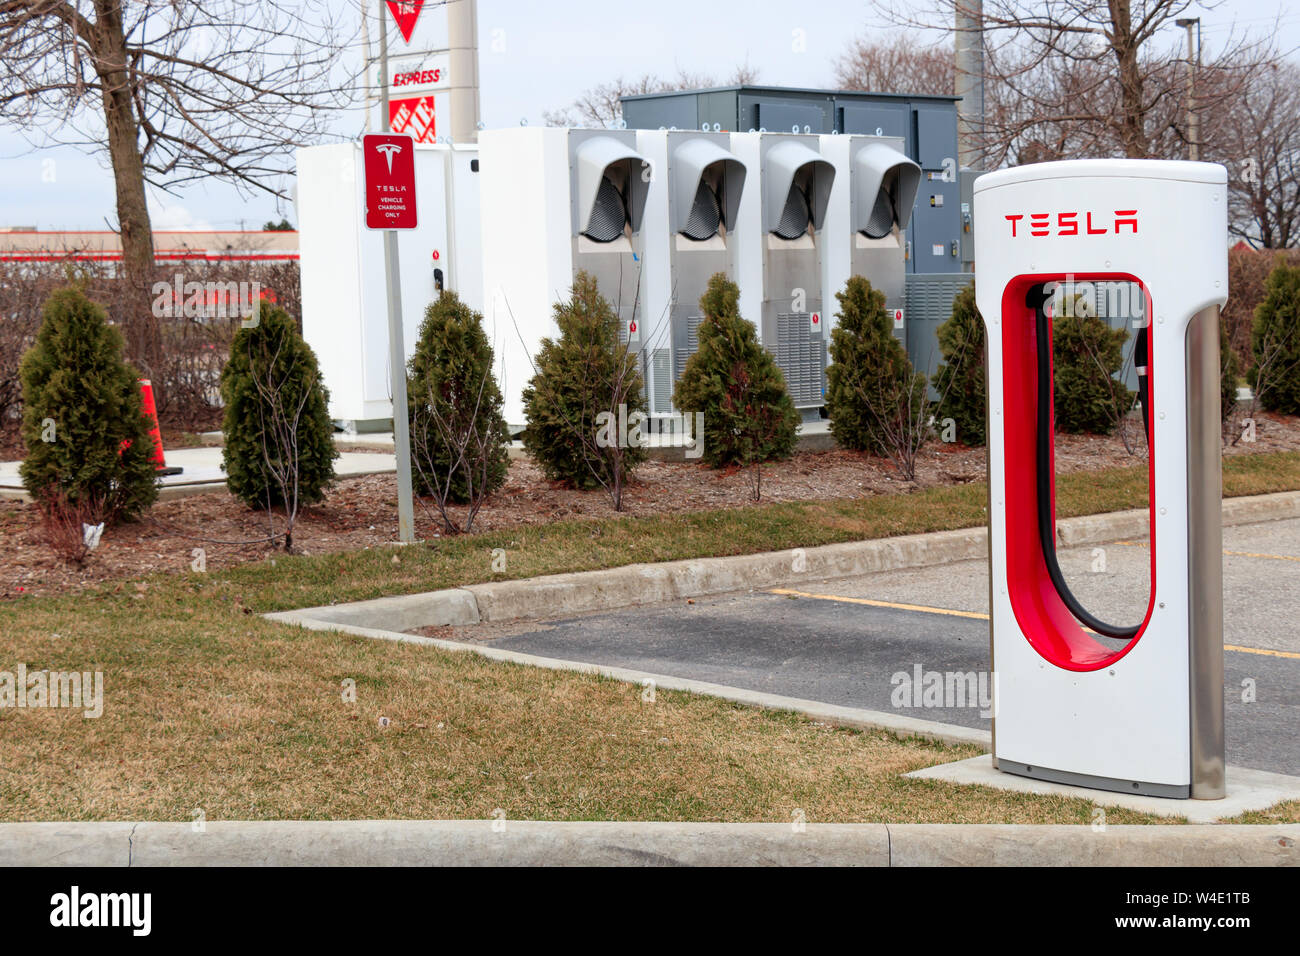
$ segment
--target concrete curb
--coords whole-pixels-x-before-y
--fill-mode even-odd
[[[1097,831],[1086,825],[836,824],[745,823],[460,821],[286,821],[208,822],[200,833],[188,823],[0,823],[0,865],[43,866],[632,866],[1286,866],[1300,866],[1300,825],[1109,826]]]
[[[1300,825],[1255,826],[1251,825],[1199,825],[1175,826],[1111,825],[1096,831],[1090,826],[1052,825],[1017,825],[889,824],[891,866],[1165,866],[1300,866]]]
[[[634,564],[610,569],[477,584],[459,588],[267,615],[273,619],[296,623],[304,618],[398,631],[424,627],[556,618],[739,591],[796,585],[805,580],[822,580],[987,557],[987,529],[974,528],[739,556],[693,559],[655,564]],[[1148,513],[1141,509],[1065,519],[1058,522],[1057,536],[1060,546],[1096,544],[1145,534]],[[1300,517],[1300,491],[1224,500],[1223,519],[1225,526]]]

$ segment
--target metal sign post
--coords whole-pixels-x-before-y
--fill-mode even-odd
[[[399,539],[406,544],[415,541],[409,424],[407,409],[406,375],[397,234],[396,229],[416,227],[414,143],[410,136],[390,134],[388,88],[386,82],[381,85],[381,118],[385,135],[368,135],[363,138],[363,164],[366,175],[366,227],[384,229],[384,257],[389,338],[389,356],[398,493]],[[381,78],[388,78],[387,41],[388,25],[381,8],[380,17]]]

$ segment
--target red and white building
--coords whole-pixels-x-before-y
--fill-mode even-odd
[[[297,231],[260,231],[155,231],[153,237],[156,261],[160,263],[195,261],[298,261],[299,240]],[[79,261],[115,262],[122,259],[121,241],[117,233],[110,231],[43,231],[9,227],[0,229],[0,262],[44,262],[71,259]]]

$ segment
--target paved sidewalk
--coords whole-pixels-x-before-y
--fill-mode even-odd
[[[225,484],[225,474],[222,468],[222,449],[218,447],[197,447],[191,448],[165,450],[167,465],[182,467],[182,474],[161,477],[160,499],[164,500],[183,496],[220,490]],[[357,452],[342,452],[334,465],[339,478],[396,471],[394,454]],[[22,486],[18,461],[0,462],[0,498],[14,498],[25,501],[29,498]]]

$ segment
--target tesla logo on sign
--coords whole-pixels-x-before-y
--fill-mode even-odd
[[[404,41],[409,43],[414,28],[424,2],[424,0],[387,0],[387,6],[397,25]]]
[[[415,229],[417,224],[415,185],[414,143],[410,136],[398,134],[371,134],[363,137],[362,143],[365,181],[365,215],[367,229]]]
[[[1119,234],[1122,227],[1132,234],[1138,233],[1137,209],[1114,210],[1113,216],[1108,219],[1105,214],[1089,212],[1083,213],[1084,221],[1080,223],[1078,211],[1028,214],[1028,235],[1036,237],[1095,235]],[[1004,216],[1010,224],[1012,237],[1023,237],[1025,213]]]
[[[375,146],[375,150],[381,153],[385,157],[389,174],[392,173],[393,154],[400,153],[403,147],[399,144],[395,143],[382,143]]]

